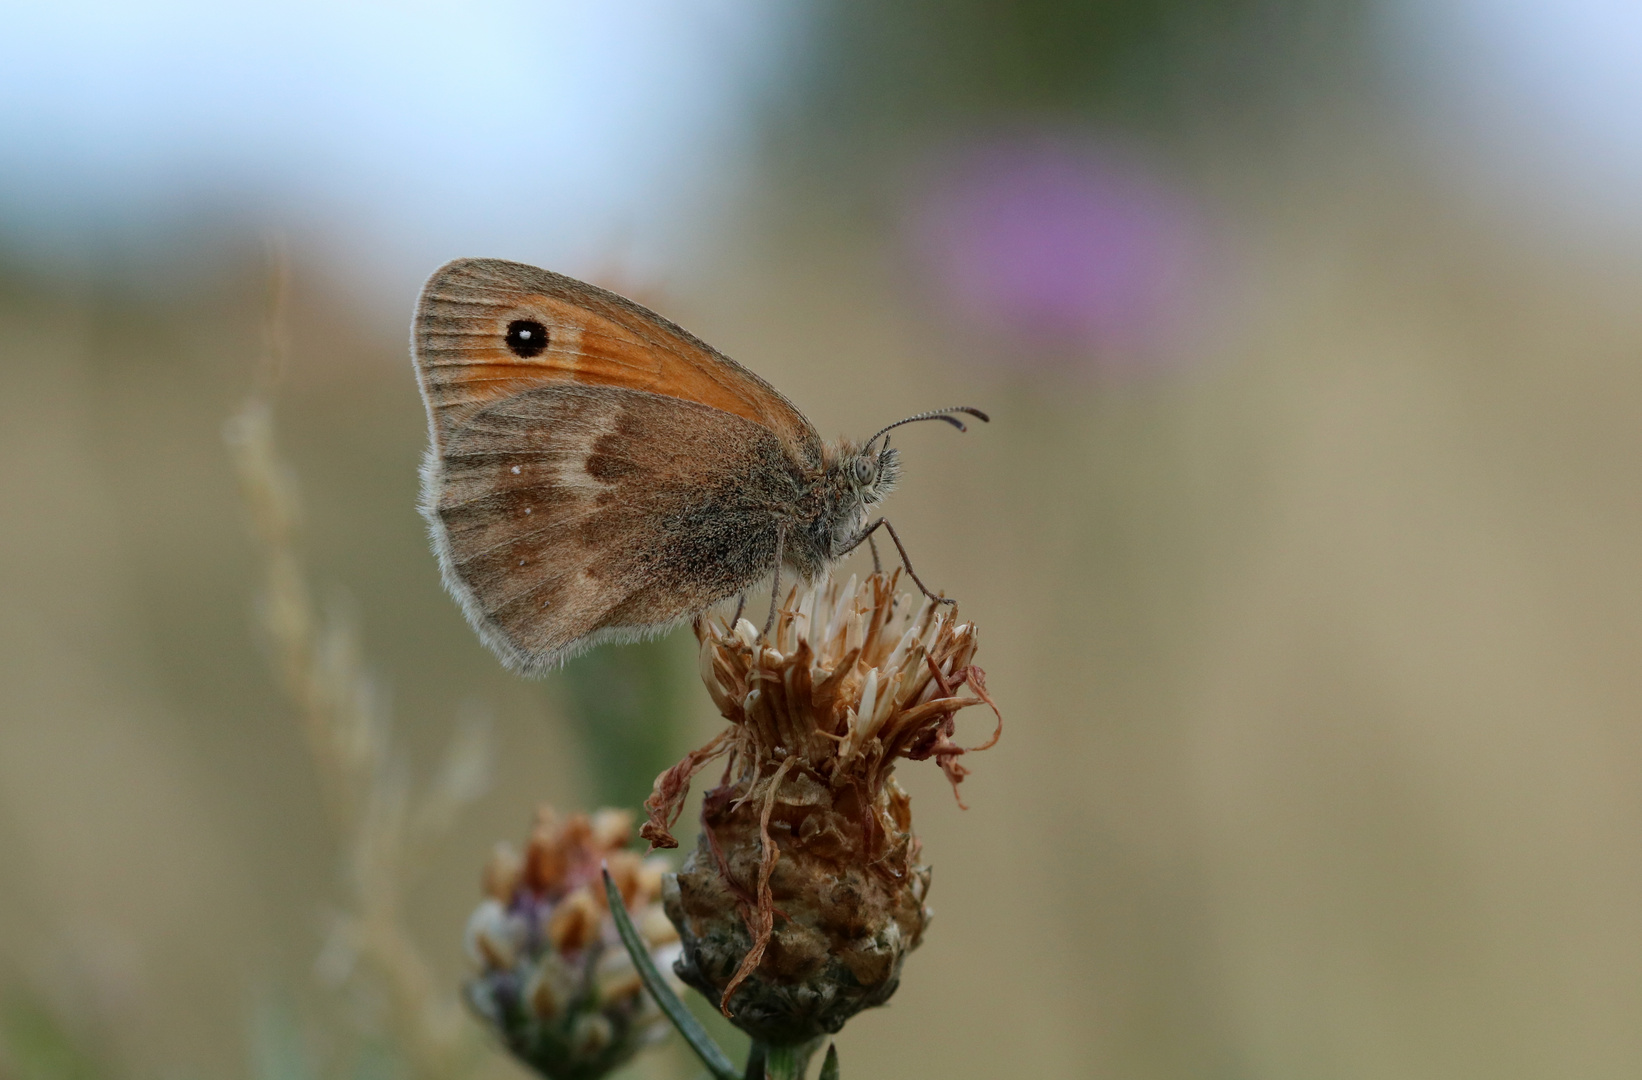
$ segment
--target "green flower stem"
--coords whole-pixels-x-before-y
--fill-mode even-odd
[[[656,968],[647,948],[631,922],[622,897],[606,868],[603,875],[609,909],[622,941],[644,984],[658,1005],[716,1080],[742,1080],[742,1074],[711,1038],[703,1027],[672,991]]]
[[[762,1047],[764,1060],[763,1080],[803,1080],[809,1062],[824,1040],[819,1038],[805,1043],[776,1045],[766,1044]]]

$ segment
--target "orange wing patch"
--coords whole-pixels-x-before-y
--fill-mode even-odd
[[[638,390],[700,403],[744,418],[771,430],[803,458],[819,452],[819,438],[804,417],[774,387],[661,316],[607,290],[527,265],[492,259],[463,259],[445,265],[430,278],[420,298],[415,325],[416,362],[436,447],[484,405],[536,386],[571,383]],[[546,329],[545,350],[533,338],[532,322]],[[510,347],[510,326],[517,340]]]

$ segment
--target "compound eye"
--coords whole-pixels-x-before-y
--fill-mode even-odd
[[[864,485],[869,484],[874,478],[876,471],[876,462],[868,456],[861,456],[856,459],[854,466],[855,477],[858,483]]]

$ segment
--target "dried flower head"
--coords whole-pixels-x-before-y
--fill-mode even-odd
[[[674,971],[757,1039],[773,1044],[797,1043],[836,1031],[860,1009],[885,1002],[895,990],[905,954],[918,945],[930,915],[924,904],[930,876],[911,826],[910,799],[892,777],[897,759],[936,759],[956,790],[966,771],[958,759],[969,750],[953,742],[957,711],[989,700],[982,671],[972,665],[976,631],[948,606],[896,593],[895,580],[876,573],[861,583],[831,581],[791,594],[768,640],[747,621],[698,620],[702,678],[730,727],[656,780],[642,834],[658,847],[677,846],[671,834],[694,774],[717,757],[726,757],[723,779],[704,799],[701,840],[680,871],[665,880],[664,903],[684,946]]]
[[[516,1056],[551,1080],[592,1080],[608,1073],[666,1032],[662,1015],[648,994],[615,932],[601,883],[601,867],[607,864],[638,929],[662,971],[679,953],[678,936],[658,904],[666,861],[645,858],[625,848],[631,838],[632,814],[610,809],[562,818],[543,806],[522,855],[509,845],[499,845],[482,874],[485,897],[468,922],[467,950],[481,970],[466,986],[467,1001]]]

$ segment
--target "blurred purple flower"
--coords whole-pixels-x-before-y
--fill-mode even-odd
[[[1167,364],[1178,350],[1200,290],[1206,245],[1201,214],[1187,197],[1127,155],[1096,143],[1039,136],[995,139],[967,146],[945,157],[917,198],[909,223],[909,241],[924,278],[956,318],[1006,336],[1012,361],[1044,362],[1069,350],[1109,369],[1151,368]]]

